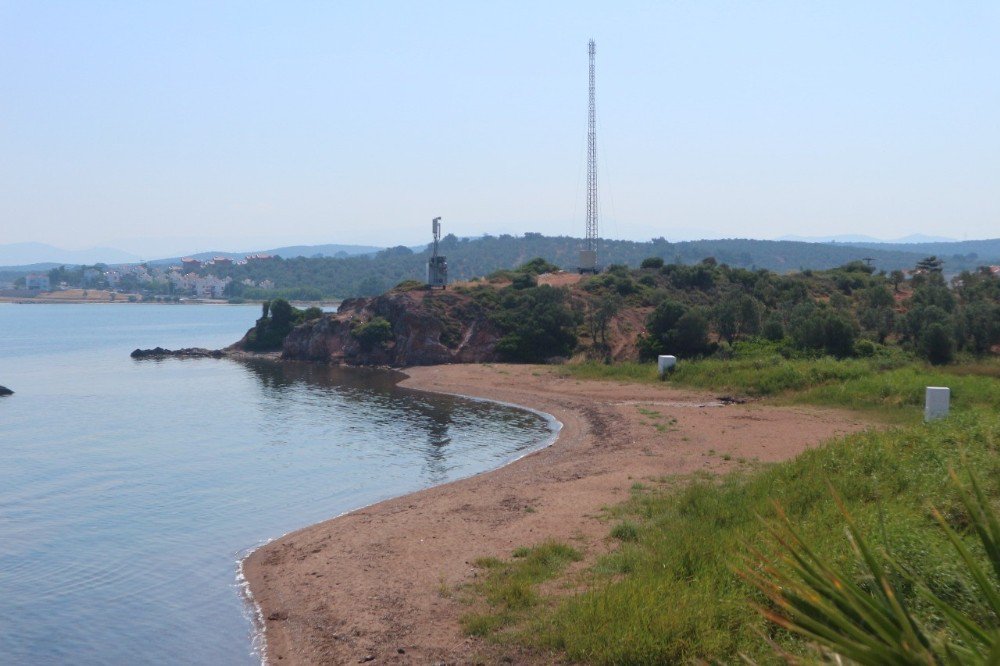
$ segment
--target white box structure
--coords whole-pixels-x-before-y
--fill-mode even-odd
[[[949,412],[950,400],[950,388],[946,387],[935,387],[927,386],[925,394],[925,422],[927,422],[947,416]]]
[[[662,377],[670,370],[676,366],[677,358],[672,355],[658,355],[658,369],[660,377]]]

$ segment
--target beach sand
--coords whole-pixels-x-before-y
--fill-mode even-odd
[[[547,663],[547,657],[463,636],[458,619],[470,609],[445,591],[474,580],[473,560],[486,556],[507,558],[515,548],[555,538],[585,549],[588,561],[610,548],[608,522],[599,518],[602,508],[627,499],[633,482],[705,470],[720,472],[737,468],[742,460],[776,461],[786,459],[829,438],[869,427],[857,415],[835,410],[719,403],[715,396],[664,385],[585,381],[564,377],[549,366],[451,365],[407,369],[403,387],[488,398],[527,406],[553,415],[564,425],[555,443],[500,469],[397,498],[292,533],[256,550],[244,563],[244,572],[264,618],[267,662],[273,664],[410,663]]]

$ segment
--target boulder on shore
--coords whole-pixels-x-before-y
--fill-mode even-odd
[[[129,355],[133,358],[138,359],[152,359],[172,357],[177,358],[221,358],[225,356],[225,352],[221,350],[212,350],[201,348],[184,348],[176,350],[165,349],[161,347],[157,347],[152,349],[136,349]]]
[[[13,391],[3,386],[0,386],[0,396],[6,396],[13,395]]]

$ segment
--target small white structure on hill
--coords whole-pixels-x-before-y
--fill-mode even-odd
[[[935,387],[927,386],[925,394],[925,413],[924,417],[927,422],[948,416],[950,403],[950,388],[946,387]]]

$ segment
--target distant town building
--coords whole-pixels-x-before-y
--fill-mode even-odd
[[[255,254],[251,255],[246,255],[246,262],[255,261],[265,261],[270,260],[274,258],[274,256],[269,254]]]
[[[28,290],[43,291],[49,291],[51,288],[49,274],[41,273],[31,273],[26,276],[25,281],[25,287]]]
[[[202,263],[200,260],[192,258],[182,258],[181,261],[182,266],[182,270],[188,271],[191,270],[195,270],[201,267]]]
[[[224,293],[225,288],[231,280],[230,278],[221,279],[211,275],[204,277],[199,277],[194,280],[193,289],[196,296],[200,298],[222,298]]]
[[[233,264],[233,260],[231,258],[223,256],[215,256],[211,262],[212,264],[217,265],[223,265],[227,266]]]

